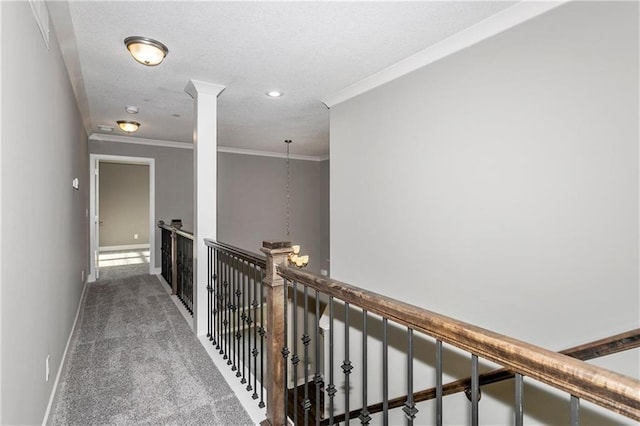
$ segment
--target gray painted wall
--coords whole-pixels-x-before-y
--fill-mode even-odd
[[[333,277],[555,350],[638,327],[640,315],[639,273],[638,96],[638,3],[572,2],[494,37],[341,104],[331,109],[331,260]],[[567,398],[557,399],[529,385],[524,393],[539,402],[529,409],[531,423],[568,423]],[[512,422],[508,395],[483,391],[481,421],[502,424]],[[599,360],[598,364],[639,377],[638,351]],[[459,403],[444,402],[451,410],[446,423],[466,423],[467,403],[462,396]],[[431,369],[419,370],[417,388],[433,386]],[[604,419],[582,417],[585,423],[602,424]],[[554,417],[554,407],[561,407],[565,417]],[[445,367],[450,374],[460,370],[450,365]],[[370,379],[372,394],[378,388]]]
[[[223,153],[218,153],[218,237],[221,241],[259,253],[263,240],[276,239],[286,239],[286,159]],[[302,253],[311,255],[308,270],[319,273],[321,269],[328,270],[329,246],[329,161],[322,162],[291,160],[290,165],[291,174],[290,221],[290,234],[292,242],[300,244]]]
[[[1,2],[1,122],[1,171],[2,215],[1,244],[2,248],[1,363],[1,424],[41,424],[82,292],[81,272],[88,268],[88,224],[86,214],[88,206],[88,164],[87,141],[82,122],[53,30],[50,41],[50,51],[45,47],[28,2]],[[50,354],[51,376],[49,382],[45,382],[45,360]],[[71,184],[74,177],[79,177],[80,191],[74,190]]]
[[[149,243],[149,165],[143,165],[114,163],[100,161],[99,196],[100,200],[99,207],[100,226],[99,241],[100,247]],[[137,234],[138,238],[133,237]]]
[[[174,218],[182,218],[185,230],[191,230],[193,225],[193,151],[189,149],[162,147],[146,145],[95,141],[89,141],[89,151],[93,154],[98,154],[153,158],[155,159],[155,203],[156,209],[155,214],[156,220],[163,220],[167,222]],[[161,263],[160,251],[161,231],[156,227],[156,234],[155,263],[156,267],[160,267]]]

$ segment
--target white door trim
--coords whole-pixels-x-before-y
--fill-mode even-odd
[[[112,161],[120,163],[149,165],[149,246],[150,252],[149,271],[150,275],[155,273],[155,249],[156,245],[155,238],[155,227],[156,223],[155,218],[155,158],[122,156],[99,154],[90,154],[90,160],[89,162],[91,183],[90,188],[90,232],[89,257],[90,261],[88,279],[89,283],[95,281],[96,274],[94,258],[95,254],[98,249],[94,221],[97,214],[96,209],[95,166],[97,161]]]

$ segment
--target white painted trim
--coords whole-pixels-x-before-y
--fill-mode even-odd
[[[323,99],[322,102],[330,108],[336,105],[398,78],[409,73],[466,48],[551,10],[571,0],[540,1],[534,0],[524,0],[512,6],[411,56],[394,64]]]
[[[141,138],[128,136],[92,133],[89,137],[90,142],[96,141],[126,143],[140,145],[148,145],[172,148],[189,149],[193,149],[193,144],[189,143],[154,139]]]
[[[197,98],[197,94],[200,93],[217,97],[221,93],[227,88],[224,86],[212,83],[191,79],[187,84],[184,90],[191,98],[195,100]]]
[[[149,169],[149,247],[150,251],[149,268],[149,273],[152,274],[155,269],[155,249],[156,245],[155,236],[156,223],[155,216],[155,158],[122,156],[99,154],[90,154],[89,164],[90,188],[90,234],[89,255],[90,261],[88,279],[89,283],[95,281],[96,273],[94,259],[94,253],[97,247],[95,231],[94,219],[97,214],[95,210],[96,205],[95,182],[95,167],[96,161],[111,161],[130,164],[143,164],[148,165]]]
[[[141,138],[117,135],[111,135],[94,133],[89,136],[89,141],[100,142],[111,142],[144,145],[173,148],[188,149],[193,150],[194,147],[192,143]],[[217,152],[268,157],[282,158],[286,158],[286,154],[281,153],[230,147],[218,146]],[[289,155],[292,160],[315,161],[325,161],[329,159],[329,155],[316,156],[298,155]]]
[[[162,271],[161,267],[157,267],[153,269],[152,275],[157,275],[161,277],[162,277],[161,275]],[[162,278],[163,280],[165,279],[163,278]]]
[[[136,250],[141,249],[150,248],[150,244],[133,244],[129,245],[121,245],[107,246],[103,246],[99,247],[99,252],[113,251],[132,250]]]
[[[46,426],[52,405],[57,389],[62,370],[64,365],[67,354],[78,320],[81,309],[84,301],[87,285],[85,281],[77,309],[74,321],[69,334],[68,338],[60,363],[52,389],[46,410],[44,416],[42,424],[44,426]]]
[[[236,148],[219,146],[217,150],[218,152],[235,154],[248,155],[269,157],[280,158],[287,158],[286,153],[280,153],[264,151]],[[329,155],[319,156],[299,155],[291,154],[290,159],[294,160],[311,161],[315,161],[317,162],[329,160]]]

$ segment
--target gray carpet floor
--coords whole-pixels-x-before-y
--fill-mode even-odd
[[[136,425],[140,424],[211,425],[251,425],[251,420],[156,277],[148,275],[139,275],[111,280],[102,280],[89,284],[48,421],[52,425]]]

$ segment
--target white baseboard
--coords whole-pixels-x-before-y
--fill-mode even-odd
[[[87,282],[85,282],[83,288],[74,320],[58,369],[44,416],[42,426],[46,426],[47,422],[53,402],[57,389],[62,370],[65,362],[67,353],[76,327],[80,312],[83,304],[87,286]]]
[[[111,251],[132,250],[143,249],[148,248],[150,247],[149,243],[145,243],[147,244],[137,244],[123,245],[107,246],[103,246],[99,247],[99,252]]]
[[[162,272],[162,268],[160,267],[155,267],[157,268],[153,268],[152,276],[153,275],[160,275]]]

